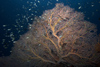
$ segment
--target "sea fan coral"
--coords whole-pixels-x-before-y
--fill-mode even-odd
[[[4,61],[3,59],[2,63],[6,66],[6,65],[12,67],[58,67],[58,66],[62,67],[75,66],[79,67],[86,66],[94,66],[100,62],[100,53],[97,53],[95,49],[95,45],[97,44],[98,40],[98,36],[96,33],[96,26],[93,24],[85,20],[84,21],[84,17],[83,13],[79,12],[76,11],[68,6],[64,6],[62,3],[58,3],[53,9],[44,11],[43,15],[40,17],[35,17],[35,19],[31,27],[29,27],[29,31],[25,34],[21,36],[19,40],[15,43],[13,48],[12,49],[12,55],[7,58],[6,62],[9,60],[9,63],[3,63]],[[12,63],[13,61],[13,65]]]

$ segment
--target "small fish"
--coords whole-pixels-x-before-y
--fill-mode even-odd
[[[62,18],[59,14],[58,16],[64,21],[70,20],[69,19],[68,17]]]

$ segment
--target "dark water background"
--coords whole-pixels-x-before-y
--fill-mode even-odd
[[[97,34],[99,34],[100,32],[100,0],[28,0],[30,1],[26,0],[10,0],[4,1],[6,0],[0,0],[0,56],[6,56],[10,55],[11,51],[11,49],[14,45],[13,46],[14,41],[18,40],[20,36],[21,35],[28,31],[28,25],[30,25],[34,19],[35,16],[41,16],[43,12],[44,11],[50,9],[52,9],[55,5],[57,3],[64,3],[64,5],[66,5],[70,6],[70,7],[75,9],[76,11],[83,12],[85,16],[85,20],[87,20],[97,25],[97,30],[98,28]]]

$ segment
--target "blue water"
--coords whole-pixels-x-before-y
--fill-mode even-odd
[[[6,56],[10,55],[11,51],[11,49],[13,46],[14,41],[18,40],[20,36],[21,35],[28,31],[28,25],[31,24],[34,19],[35,16],[41,16],[43,12],[44,11],[50,9],[52,9],[55,5],[57,3],[64,3],[64,5],[67,5],[76,10],[80,12],[83,12],[85,16],[85,20],[87,20],[91,22],[92,23],[96,24],[97,26],[98,31],[97,32],[99,35],[100,31],[100,0],[28,0],[30,1],[26,0],[10,0],[4,1],[6,0],[1,0],[0,3],[0,56]]]

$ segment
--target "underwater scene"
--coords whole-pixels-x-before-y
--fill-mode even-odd
[[[0,67],[100,67],[100,0],[8,0],[6,1],[0,1]]]

